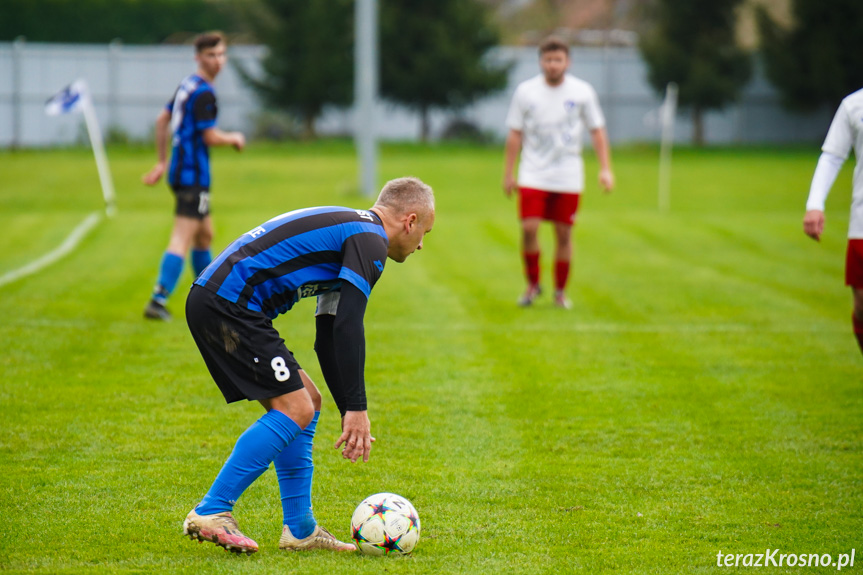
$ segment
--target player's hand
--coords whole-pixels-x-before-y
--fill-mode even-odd
[[[166,164],[163,162],[158,162],[151,170],[142,176],[142,182],[147,185],[152,186],[159,182],[161,178],[166,170]]]
[[[242,151],[245,146],[246,142],[245,137],[242,133],[238,132],[233,132],[233,142],[231,145],[238,151]]]
[[[613,189],[615,184],[614,173],[609,169],[604,169],[599,172],[599,181],[600,185],[605,193],[610,193]]]
[[[803,222],[804,233],[808,236],[817,241],[820,241],[820,237],[823,231],[825,221],[824,212],[819,210],[808,210],[805,214]]]
[[[366,411],[347,411],[345,415],[342,419],[342,433],[333,447],[337,449],[344,444],[342,452],[343,458],[348,459],[355,463],[359,458],[368,463],[371,445],[376,439],[370,435],[370,421]]]
[[[507,197],[511,197],[514,191],[517,190],[517,181],[510,175],[505,176],[503,181],[502,186],[504,192]]]

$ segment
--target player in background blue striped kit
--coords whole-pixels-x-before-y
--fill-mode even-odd
[[[372,442],[364,382],[365,347],[364,316],[370,292],[383,272],[387,257],[399,263],[423,246],[423,239],[435,222],[433,190],[417,178],[401,178],[388,182],[369,211],[334,206],[295,210],[269,220],[238,238],[199,275],[188,296],[185,319],[210,373],[228,403],[242,400],[259,401],[267,412],[239,437],[233,450],[205,496],[184,521],[184,533],[194,540],[207,540],[236,553],[254,553],[259,545],[240,531],[231,511],[241,494],[273,463],[277,474],[284,520],[279,546],[283,550],[356,550],[318,525],[311,510],[312,446],[322,402],[321,394],[273,327],[272,320],[291,309],[300,298],[317,296],[315,350],[327,385],[341,415],[342,432],[335,444],[345,459],[368,461]]]
[[[210,175],[209,146],[229,145],[240,151],[246,144],[242,133],[221,131],[216,127],[217,103],[212,84],[226,62],[226,41],[218,31],[199,35],[195,41],[197,72],[185,78],[156,120],[156,143],[158,158],[156,165],[141,178],[144,183],[151,186],[157,184],[167,170],[167,180],[176,198],[175,219],[168,246],[163,255],[152,297],[144,312],[146,319],[168,320],[172,318],[165,305],[176,285],[182,272],[186,255],[191,250],[191,263],[196,276],[210,263],[213,228],[209,207]],[[170,168],[167,163],[167,141],[172,135],[172,154]]]

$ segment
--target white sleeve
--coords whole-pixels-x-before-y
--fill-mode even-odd
[[[844,161],[848,156],[854,144],[854,136],[852,128],[852,122],[848,116],[848,112],[844,101],[840,105],[833,119],[822,147],[822,152],[827,152],[842,159]]]
[[[806,205],[806,211],[813,210],[824,211],[826,199],[835,180],[845,160],[845,159],[826,151],[820,155],[812,180],[808,199]]]
[[[512,98],[506,119],[506,127],[509,129],[523,132],[524,116],[521,103],[523,91],[522,87],[520,85],[516,90]]]
[[[589,130],[594,130],[605,126],[605,119],[600,106],[598,96],[595,90],[591,86],[588,89],[589,94],[582,113],[585,124]]]

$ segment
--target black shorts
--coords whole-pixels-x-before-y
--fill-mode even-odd
[[[268,399],[301,389],[304,385],[299,373],[300,367],[269,319],[261,313],[249,310],[225,299],[204,287],[193,285],[186,302],[186,319],[192,335],[211,374],[229,404],[242,399],[253,400]]]
[[[210,214],[209,201],[210,196],[208,188],[197,186],[180,186],[172,188],[176,200],[175,215],[198,219],[203,219]]]

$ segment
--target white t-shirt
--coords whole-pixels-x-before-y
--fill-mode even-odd
[[[856,159],[856,165],[853,176],[852,201],[848,237],[854,239],[863,239],[863,158],[863,112],[863,88],[845,97],[841,103],[834,117],[822,147],[823,151],[845,160],[853,148]]]
[[[579,193],[584,189],[584,172],[581,154],[583,125],[590,130],[604,127],[605,123],[596,92],[590,84],[567,73],[559,86],[549,86],[541,73],[519,84],[514,94],[506,120],[507,128],[522,132],[522,147],[518,173],[518,186],[549,191]]]

